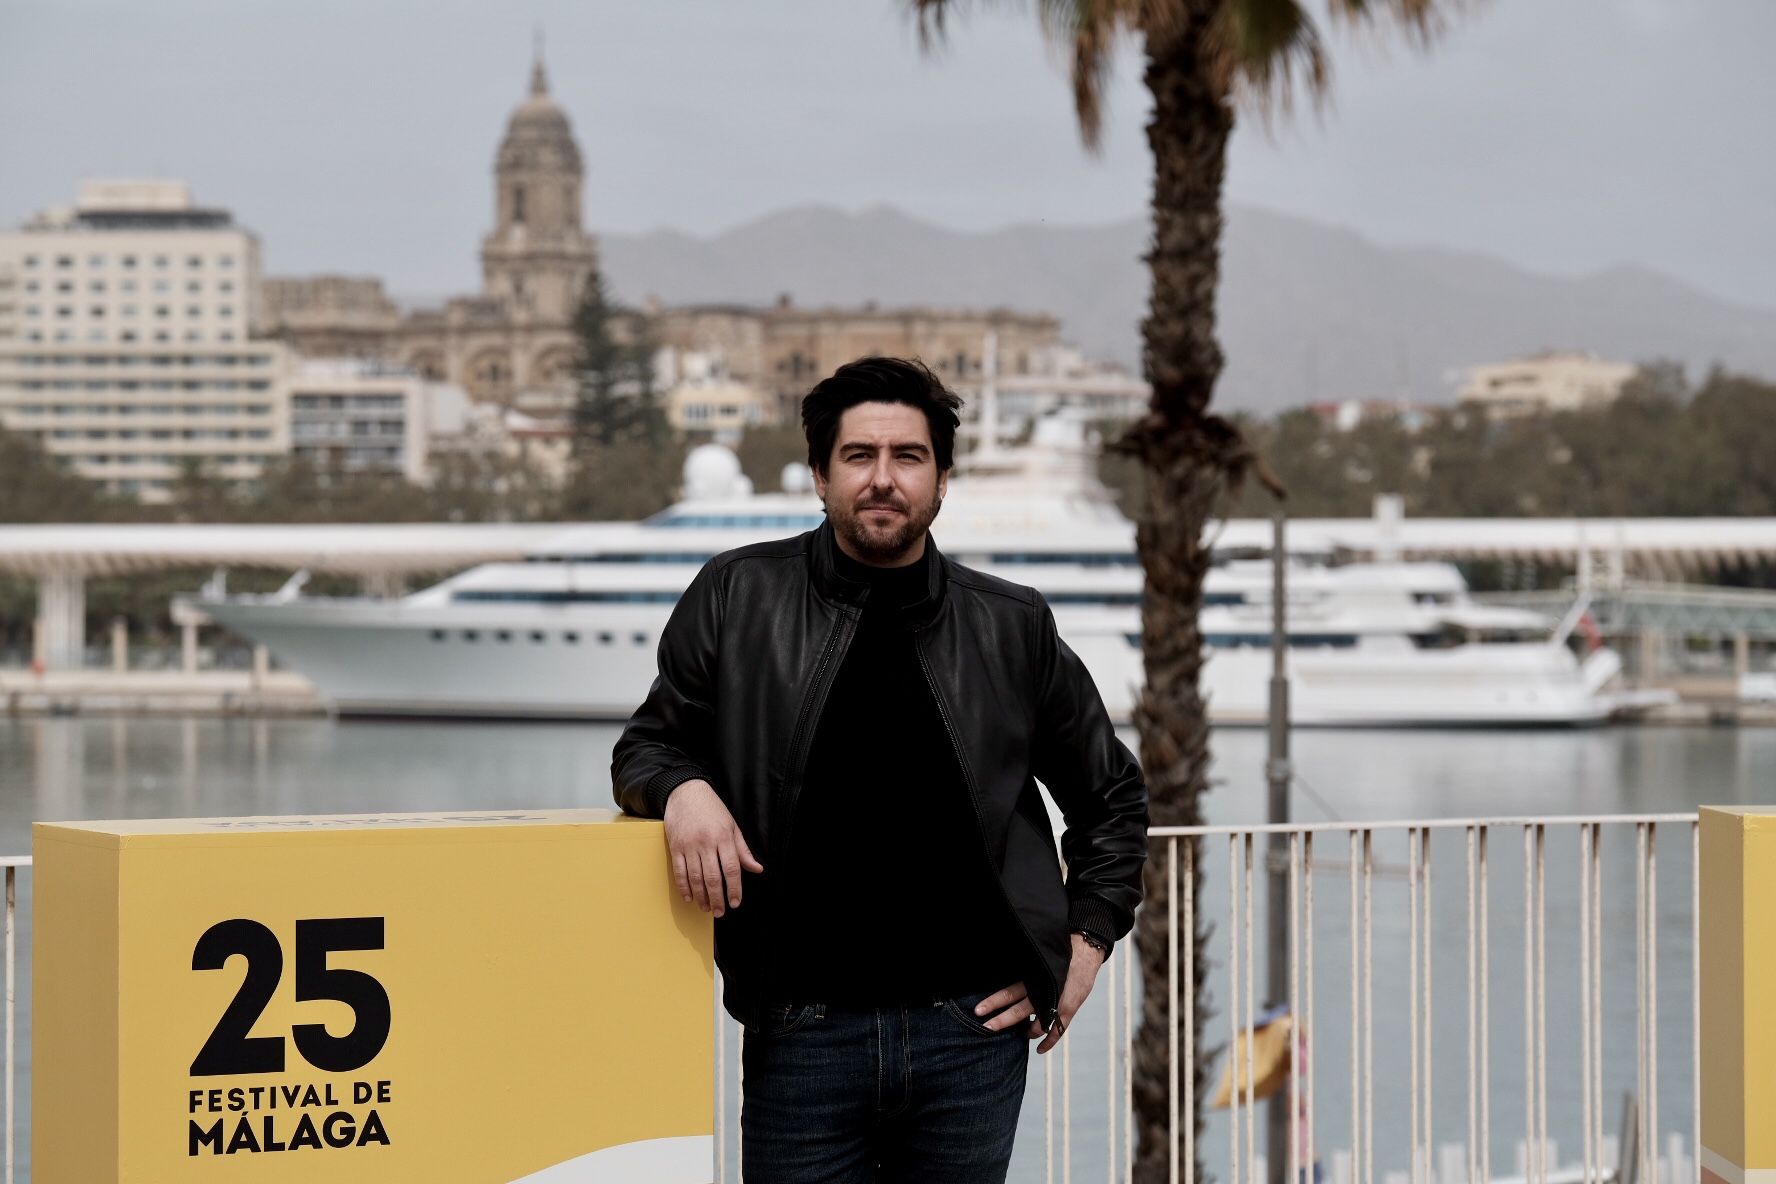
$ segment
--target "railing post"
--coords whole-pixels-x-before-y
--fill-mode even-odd
[[[1700,1027],[1701,1175],[1702,1184],[1737,1184],[1776,1173],[1776,1127],[1768,1120],[1776,1110],[1776,1078],[1769,1072],[1776,1057],[1776,907],[1776,812],[1705,808],[1700,812],[1698,929],[1701,997],[1697,1000]]]

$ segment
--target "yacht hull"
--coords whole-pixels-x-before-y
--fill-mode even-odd
[[[280,663],[305,675],[337,714],[351,716],[624,720],[643,699],[656,673],[655,647],[670,610],[665,606],[407,605],[399,601],[259,600],[243,598],[199,602],[218,623],[267,646]],[[1306,727],[1570,727],[1602,724],[1616,712],[1616,699],[1605,690],[1620,666],[1606,650],[1583,665],[1558,645],[1476,645],[1380,656],[1364,651],[1291,651],[1291,725]],[[1139,625],[1135,613],[1109,627],[1101,614],[1056,612],[1057,625],[1092,675],[1115,722],[1129,724],[1142,676],[1141,654],[1131,640]],[[1202,677],[1213,725],[1260,726],[1267,722],[1271,660],[1268,648],[1211,649]]]

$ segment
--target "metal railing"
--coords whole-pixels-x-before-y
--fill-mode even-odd
[[[1168,1181],[1196,1184],[1199,1154],[1226,1164],[1230,1184],[1326,1180],[1331,1184],[1479,1184],[1494,1180],[1494,1148],[1516,1146],[1515,1179],[1525,1184],[1669,1184],[1695,1179],[1699,1129],[1696,815],[1649,814],[1174,828],[1149,831],[1168,891],[1143,907],[1165,909]],[[1133,937],[1119,944],[1067,1038],[1032,1071],[1012,1179],[1072,1184],[1077,1159],[1096,1166],[1078,1179],[1130,1180],[1137,1153],[1133,1071],[1140,970]],[[1687,1069],[1661,1080],[1659,841],[1660,829],[1682,831],[1683,851],[1666,865],[1686,878],[1688,951],[1688,970],[1687,1033],[1665,1032],[1664,1043],[1689,1045],[1664,1064]],[[1258,1015],[1265,956],[1259,912],[1274,901],[1287,914],[1286,997],[1290,1055],[1295,1070],[1268,1103],[1255,1094],[1262,1072],[1246,1033]],[[717,1182],[739,1180],[739,1035],[717,1004]],[[1201,1054],[1232,1088],[1229,1107],[1196,1131],[1194,1063]],[[1288,1173],[1269,1172],[1267,1107],[1281,1107]],[[1188,1019],[1199,961],[1204,963],[1208,1010],[1202,1049]],[[1689,1141],[1661,1126],[1661,1096],[1681,1095]],[[1074,1121],[1079,1098],[1096,1098],[1085,1124]],[[1580,1151],[1576,1163],[1558,1163],[1560,1141]],[[1196,934],[1204,921],[1213,927],[1213,944],[1199,948]],[[1682,956],[1684,941],[1666,942],[1666,957]],[[1612,1139],[1604,1118],[1621,1100]],[[1084,1032],[1104,1049],[1075,1048]]]
[[[1421,1184],[1479,1184],[1493,1180],[1493,1150],[1500,1138],[1517,1140],[1517,1177],[1527,1184],[1671,1184],[1696,1178],[1699,1095],[1697,820],[1693,813],[1152,829],[1168,892],[1144,907],[1166,909],[1168,1180],[1196,1184],[1199,1151],[1226,1159],[1230,1184],[1263,1184],[1269,1165],[1259,1151],[1265,1106],[1286,1105],[1288,1180],[1315,1180],[1310,1164],[1330,1164],[1329,1184],[1377,1184]],[[1026,1097],[1016,1179],[1068,1184],[1075,1178],[1114,1181],[1130,1179],[1137,1152],[1133,1071],[1141,972],[1133,938],[1120,942],[1068,1036],[1032,1070],[1042,1081]],[[1287,912],[1287,999],[1294,1064],[1278,1101],[1257,1098],[1252,1042],[1238,1040],[1258,1014],[1260,904],[1273,896]],[[18,877],[29,856],[0,857],[5,877],[5,1182],[14,1181],[16,1154]],[[716,1005],[716,1180],[738,1181],[739,1034]],[[1660,831],[1683,834],[1675,861],[1667,843],[1666,880],[1676,864],[1687,898],[1687,968],[1660,942]],[[1195,1129],[1195,1063],[1200,1053],[1222,1071],[1234,1048],[1246,1050],[1227,1112]],[[1689,998],[1660,1026],[1661,948],[1668,974],[1688,969]],[[1198,961],[1207,969],[1205,1049],[1188,1022]],[[1661,1123],[1661,1101],[1688,1103],[1689,1154]],[[1629,1100],[1615,1137],[1631,1145],[1619,1155],[1604,1124],[1616,1082]],[[1660,1062],[1677,1010],[1684,1011],[1689,1048]],[[1376,1066],[1379,1035],[1384,1065],[1406,1051],[1405,1088]],[[1458,1099],[1440,1125],[1465,1137],[1439,1144],[1438,1099],[1448,1104],[1450,1079]],[[1521,1065],[1500,1061],[1513,1021],[1521,1028]],[[1574,1165],[1558,1163],[1556,1138],[1573,1139],[1582,1153]],[[1195,935],[1202,919],[1215,923],[1215,941],[1200,948]],[[1549,1023],[1551,1005],[1577,1015],[1577,1024]],[[1453,999],[1439,987],[1459,974],[1465,988]],[[1493,940],[1502,924],[1522,929],[1503,943]],[[1349,1142],[1322,1154],[1320,1140]]]
[[[5,1056],[4,1106],[5,1112],[4,1143],[4,1183],[14,1184],[16,1156],[15,1114],[17,1081],[17,971],[16,967],[17,897],[18,870],[32,866],[31,856],[0,856],[0,867],[4,867],[5,899],[4,934],[4,1034]]]

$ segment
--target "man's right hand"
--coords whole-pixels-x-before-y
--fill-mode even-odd
[[[675,883],[684,899],[719,917],[742,902],[741,870],[763,873],[764,867],[754,858],[729,810],[707,780],[693,779],[679,784],[668,797],[664,815],[665,830]]]

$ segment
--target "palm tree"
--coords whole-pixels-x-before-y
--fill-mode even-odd
[[[1102,125],[1102,97],[1117,37],[1130,33],[1141,39],[1153,112],[1146,131],[1154,159],[1149,311],[1143,323],[1143,369],[1152,391],[1149,411],[1112,445],[1139,460],[1146,476],[1145,507],[1137,526],[1137,548],[1145,573],[1142,631],[1146,684],[1135,714],[1155,825],[1200,825],[1207,781],[1209,727],[1199,683],[1203,649],[1198,620],[1210,557],[1203,529],[1218,502],[1252,472],[1280,498],[1283,491],[1231,422],[1208,409],[1224,361],[1214,331],[1226,149],[1239,105],[1264,115],[1286,109],[1297,84],[1318,98],[1330,80],[1317,25],[1299,0],[1034,0],[1046,34],[1068,54],[1078,124],[1087,148],[1096,150]],[[1134,933],[1143,972],[1143,1016],[1135,1047],[1135,1110],[1140,1135],[1135,1181],[1164,1180],[1168,1169],[1167,881],[1158,852],[1146,868],[1146,900]],[[1428,42],[1453,0],[1327,0],[1332,18],[1350,23],[1392,20],[1418,45]],[[928,46],[942,39],[946,18],[968,0],[907,0]],[[1200,1125],[1207,1061],[1195,1064],[1199,1113],[1184,1120]],[[1196,959],[1193,998],[1201,1001],[1207,960]],[[1190,1018],[1202,1049],[1204,1009],[1198,1004]],[[1191,861],[1200,888],[1202,860]],[[1198,949],[1207,934],[1199,920]]]

